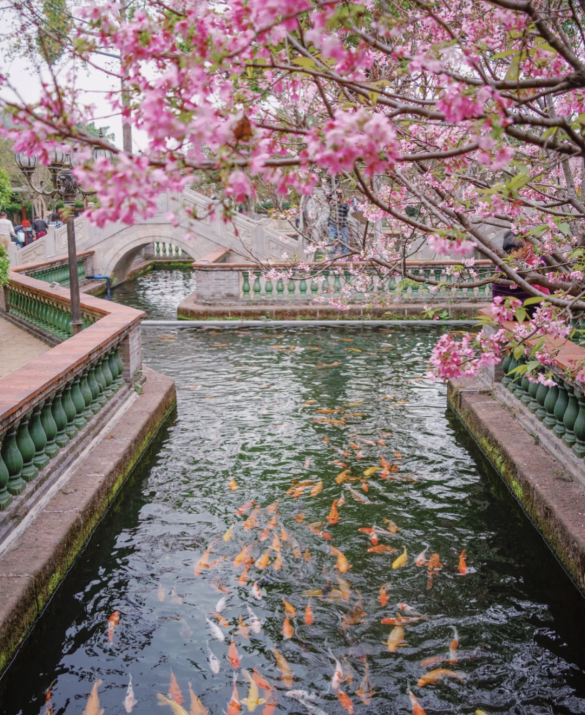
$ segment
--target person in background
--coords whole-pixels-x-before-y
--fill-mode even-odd
[[[57,228],[63,225],[63,223],[59,214],[57,211],[54,211],[50,214],[49,219],[49,225],[54,227]]]
[[[340,245],[342,255],[349,253],[349,230],[348,223],[349,205],[343,201],[343,193],[341,189],[337,189],[335,193],[335,198],[332,194],[328,197],[330,212],[328,220],[328,226],[330,253],[331,258],[335,257],[336,253],[336,245]]]
[[[4,247],[8,251],[11,240],[17,241],[17,239],[14,227],[11,221],[7,217],[6,212],[0,210],[0,245]]]
[[[48,224],[42,219],[37,216],[36,215],[32,223],[32,226],[35,233],[35,241],[42,237],[46,235],[48,228]]]
[[[24,245],[28,245],[33,242],[33,230],[30,222],[26,217],[22,219],[21,229],[24,235]],[[18,236],[18,229],[17,234]]]

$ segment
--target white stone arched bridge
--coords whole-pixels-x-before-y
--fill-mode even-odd
[[[290,234],[278,232],[268,226],[266,221],[256,221],[238,213],[226,223],[220,218],[192,219],[187,212],[196,209],[196,215],[206,216],[212,201],[200,193],[186,189],[181,196],[164,195],[159,202],[159,211],[153,218],[131,225],[113,223],[101,229],[92,225],[82,216],[75,220],[77,251],[94,250],[93,266],[95,274],[107,276],[119,281],[125,278],[131,265],[141,251],[155,243],[169,244],[183,251],[195,261],[218,249],[230,249],[230,259],[237,262],[248,261],[253,257],[262,260],[282,260],[283,256],[300,259],[304,258],[303,238],[298,234]],[[67,253],[67,233],[65,225],[56,229],[50,226],[48,234],[30,245],[19,249],[13,244],[10,249],[11,264],[16,267],[28,263],[47,259]],[[179,223],[174,227],[165,216],[170,211],[176,214]]]

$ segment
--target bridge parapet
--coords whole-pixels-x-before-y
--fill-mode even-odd
[[[69,337],[68,327],[70,303],[69,290],[62,288],[50,288],[46,282],[12,271],[10,281],[3,291],[7,316],[43,335],[50,344],[58,343],[47,352],[0,380],[0,511],[22,506],[50,477],[55,468],[68,458],[69,447],[80,443],[101,415],[109,410],[108,404],[119,403],[122,395],[130,393],[132,382],[142,366],[142,356],[140,323],[145,314],[140,311],[85,295],[80,298],[85,328],[77,336]],[[10,527],[10,520],[3,517],[0,521],[0,538]]]

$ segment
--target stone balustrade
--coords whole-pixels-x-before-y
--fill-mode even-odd
[[[153,244],[153,255],[155,259],[178,259],[187,260],[191,257],[180,247],[171,243],[159,241],[155,241]]]
[[[142,365],[140,322],[145,315],[140,311],[85,295],[80,296],[85,330],[69,338],[69,291],[63,288],[50,288],[47,283],[13,270],[8,284],[4,289],[4,302],[8,317],[14,316],[60,340],[59,344],[6,377],[0,379],[0,511],[5,510],[15,497],[26,490],[79,433],[87,429],[117,392],[129,390],[129,386]]]
[[[448,269],[461,264],[453,261],[438,262],[406,262],[407,272],[415,279],[404,279],[399,276],[387,274],[380,276],[377,268],[358,263],[358,267],[365,267],[366,279],[354,275],[340,265],[325,269],[320,264],[309,264],[309,277],[270,279],[266,272],[254,264],[232,264],[224,263],[207,265],[197,262],[193,264],[196,278],[196,298],[198,303],[207,304],[222,302],[257,304],[292,303],[309,303],[343,295],[344,300],[354,303],[372,302],[372,294],[394,301],[413,302],[430,302],[433,297],[455,302],[491,302],[491,284],[469,288],[457,288],[451,285],[457,281]],[[486,278],[494,271],[490,261],[476,261],[476,268],[479,281]],[[271,264],[271,268],[280,269],[284,272],[291,268],[285,264]],[[426,281],[434,281],[440,285],[436,287]]]
[[[16,272],[50,283],[57,283],[61,286],[66,287],[70,285],[68,256],[62,255],[49,260],[40,261],[30,264],[25,264],[12,269]],[[77,272],[79,283],[82,284],[86,281],[86,276],[93,276],[93,259],[94,251],[86,251],[77,254]]]

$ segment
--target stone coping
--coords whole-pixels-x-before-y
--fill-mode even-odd
[[[61,476],[52,490],[17,537],[0,549],[0,673],[5,669],[24,639],[28,635],[50,599],[112,503],[125,481],[176,404],[175,381],[144,367],[145,381],[142,394],[133,393],[95,436],[95,440]]]
[[[204,265],[216,264],[221,263],[226,256],[232,251],[228,248],[221,248],[210,252],[197,260],[191,265],[195,268]]]
[[[290,269],[296,266],[290,263],[268,263],[264,264],[258,263],[216,263],[202,264],[195,261],[192,265],[196,270],[213,271],[240,271],[244,270],[251,271],[259,271],[265,268],[271,269],[276,268]],[[423,267],[430,268],[444,266],[458,266],[463,264],[459,261],[446,260],[442,261],[406,261],[406,268],[412,268]],[[322,270],[345,269],[351,264],[352,267],[374,265],[369,262],[353,262],[349,264],[342,263],[334,264],[328,267],[322,263],[312,262],[301,262],[310,269],[324,269]],[[488,260],[477,260],[474,265],[486,267],[493,266],[492,262]],[[376,266],[381,269],[385,266]]]
[[[85,364],[92,361],[104,352],[146,316],[144,312],[115,303],[102,300],[86,294],[81,294],[81,308],[99,315],[100,319],[92,325],[54,347],[39,357],[32,360],[22,367],[0,380],[0,433],[18,414],[24,414],[53,391],[65,380],[80,371]],[[68,289],[59,287],[50,289],[48,283],[11,271],[10,282],[28,291],[67,303],[70,301]]]
[[[11,268],[11,272],[26,274],[27,271],[34,270],[41,270],[46,267],[49,267],[65,263],[68,263],[68,254],[63,254],[53,258],[21,265]],[[95,250],[87,250],[76,254],[77,259],[87,258],[95,254]]]
[[[551,336],[542,336],[526,339],[526,345],[532,347],[543,341],[549,346],[559,350],[555,359],[558,367],[562,370],[575,370],[579,363],[585,364],[585,349],[568,339]],[[512,321],[504,321],[501,326],[511,333],[516,329],[519,323]],[[482,316],[492,318],[491,308],[483,308],[479,311]],[[585,380],[585,368],[578,372],[577,377],[581,380]]]

